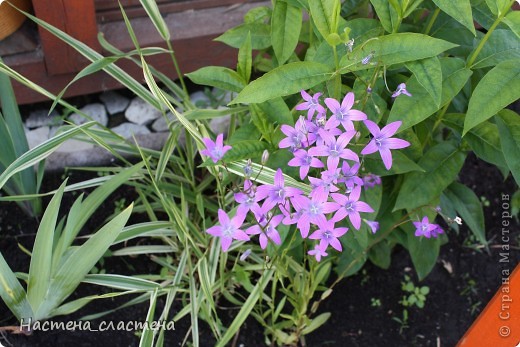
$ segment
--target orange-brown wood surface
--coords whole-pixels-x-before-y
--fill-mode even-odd
[[[495,295],[470,328],[459,342],[457,347],[515,347],[520,346],[520,264],[509,277],[509,281],[503,280],[504,284],[499,289]],[[506,274],[502,274],[503,279],[507,278]]]
[[[37,17],[42,19],[98,51],[100,51],[100,46],[97,40],[97,27],[94,3],[94,0],[33,0],[34,11]],[[61,41],[45,30],[41,28],[39,30],[45,61],[46,70],[49,75],[55,75],[69,73],[81,70],[86,65],[86,60],[66,44]]]

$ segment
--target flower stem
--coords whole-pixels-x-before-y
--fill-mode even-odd
[[[485,35],[481,40],[479,44],[473,53],[468,60],[466,66],[471,68],[474,63],[480,52],[491,35],[496,28],[502,21],[509,11],[510,8],[514,2],[515,1],[511,1],[510,5],[507,10],[503,11],[505,12],[500,12],[498,17],[494,22]]]
[[[186,85],[184,81],[183,75],[180,70],[170,39],[166,41],[169,52],[170,50],[170,55],[175,69],[181,84],[183,90],[185,94],[185,98],[188,98],[188,91]]]
[[[436,8],[432,15],[433,16],[431,16],[426,28],[425,29],[424,34],[427,35],[428,35],[432,27],[438,16],[440,12],[440,8]]]

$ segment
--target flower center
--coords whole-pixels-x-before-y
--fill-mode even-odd
[[[320,208],[318,205],[313,203],[313,205],[312,203],[309,209],[309,212],[313,215],[317,215],[319,214],[321,209]]]
[[[333,145],[330,149],[330,155],[334,157],[338,157],[339,155],[339,151],[336,143],[335,145]]]
[[[327,230],[328,231],[323,232],[323,235],[322,235],[325,240],[329,240],[333,238],[333,236],[332,232]]]
[[[225,227],[222,232],[223,236],[223,237],[232,238],[234,230],[234,228],[230,225],[229,225]]]
[[[354,212],[354,206],[353,202],[348,202],[345,204],[345,208],[347,212]]]

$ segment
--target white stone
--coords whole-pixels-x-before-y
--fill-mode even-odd
[[[95,104],[90,104],[80,109],[83,113],[87,115],[97,122],[104,126],[108,126],[108,119],[107,112],[104,105],[100,103],[93,103]],[[69,118],[69,122],[70,121],[78,125],[80,125],[88,122],[90,120],[77,113],[73,113]]]
[[[127,98],[113,91],[109,91],[100,95],[100,99],[104,104],[109,114],[112,115],[125,111],[131,101]]]
[[[210,106],[210,100],[206,94],[202,91],[198,91],[191,94],[190,97],[191,102],[196,106],[200,108],[209,108]]]
[[[44,142],[49,139],[49,133],[50,129],[48,126],[44,126],[33,130],[26,131],[26,135],[29,147],[31,149]]]
[[[93,144],[75,139],[68,139],[59,147],[56,150],[56,152],[61,153],[70,153],[75,152],[86,151],[94,148],[95,146]]]
[[[154,122],[151,126],[152,130],[155,132],[162,132],[169,131],[169,129],[168,124],[166,119],[168,119],[169,124],[170,123],[174,120],[174,115],[170,112],[166,113],[166,118],[162,116],[156,120]]]
[[[25,122],[26,127],[31,129],[40,127],[45,126],[49,126],[62,124],[63,122],[59,114],[56,110],[53,110],[49,116],[48,111],[44,109],[36,110],[31,112]]]
[[[151,105],[147,103],[140,98],[136,97],[131,102],[125,112],[125,116],[130,122],[141,125],[145,125],[162,116],[162,113]]]
[[[227,134],[230,123],[231,118],[230,114],[226,116],[215,118],[210,120],[209,125],[210,129],[216,134],[218,134],[222,133]]]
[[[151,132],[150,131],[147,127],[143,125],[139,125],[131,123],[123,123],[119,125],[118,126],[111,129],[113,131],[119,135],[125,138],[132,138],[132,135],[141,135],[148,134]]]

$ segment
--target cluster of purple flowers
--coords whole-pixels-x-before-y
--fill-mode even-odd
[[[238,204],[236,215],[231,220],[222,209],[218,213],[220,225],[209,228],[206,232],[220,238],[223,251],[227,251],[233,240],[249,241],[252,235],[259,235],[259,242],[262,249],[266,248],[269,241],[279,245],[282,240],[277,229],[280,224],[289,225],[296,224],[302,238],[307,238],[317,241],[315,248],[307,253],[320,261],[322,257],[328,255],[327,250],[329,246],[338,251],[343,251],[339,238],[350,229],[336,224],[345,224],[344,220],[348,218],[352,227],[359,231],[363,220],[375,234],[379,227],[378,222],[362,219],[361,214],[375,211],[365,202],[360,200],[362,189],[367,189],[381,183],[380,177],[372,174],[361,176],[359,170],[362,163],[362,156],[378,152],[386,168],[390,169],[392,165],[392,150],[404,148],[410,145],[407,141],[392,137],[401,125],[400,121],[390,123],[380,129],[377,124],[367,119],[367,114],[354,109],[354,93],[348,93],[341,102],[332,98],[324,99],[325,107],[320,104],[320,92],[312,96],[302,90],[301,95],[305,101],[295,107],[296,110],[307,111],[307,115],[299,118],[294,127],[285,124],[280,127],[286,137],[280,141],[279,147],[288,149],[295,156],[288,162],[288,166],[299,167],[300,179],[309,181],[312,191],[308,196],[299,189],[286,186],[281,168],[276,171],[273,185],[258,185],[246,178],[242,191],[234,194],[235,200]],[[216,142],[204,139],[207,148],[200,153],[207,155],[215,162],[219,161],[230,147],[224,146],[220,134]],[[353,141],[359,141],[360,135],[354,122],[362,123],[369,131],[372,137],[359,154],[349,148]],[[442,232],[440,228],[432,229],[426,218],[427,227],[423,229],[423,224],[417,228],[423,230],[421,234],[430,237]],[[248,214],[252,214],[255,222],[245,230],[241,229]],[[317,175],[309,176],[311,172]]]

